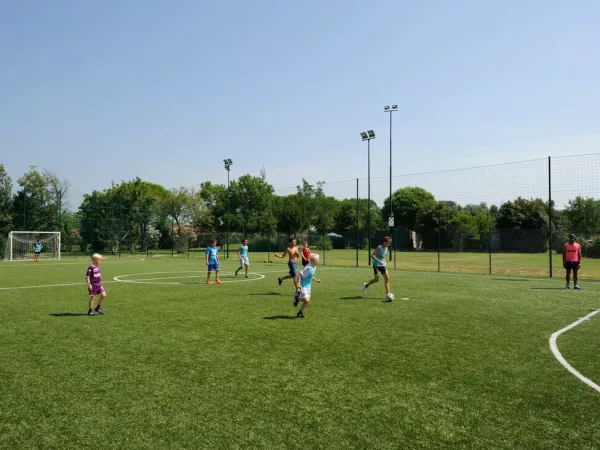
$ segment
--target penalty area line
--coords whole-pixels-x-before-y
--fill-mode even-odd
[[[558,348],[557,343],[557,338],[563,333],[572,329],[587,320],[588,320],[596,314],[600,313],[600,309],[598,309],[581,318],[569,325],[553,333],[549,340],[550,347],[553,354],[558,361],[572,374],[587,385],[600,393],[600,385],[583,375],[569,364],[567,360],[563,357]]]

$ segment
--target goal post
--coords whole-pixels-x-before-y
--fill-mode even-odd
[[[36,253],[36,243],[39,241],[40,246],[39,251],[39,260],[60,260],[61,237],[60,232],[30,231],[13,231],[9,233],[5,248],[4,261],[33,261]]]

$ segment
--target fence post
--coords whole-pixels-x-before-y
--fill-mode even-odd
[[[492,272],[492,228],[490,225],[488,243],[489,263],[489,273],[491,276]]]
[[[437,230],[438,233],[437,234],[438,247],[437,251],[438,255],[438,272],[440,272],[441,268],[440,254],[441,246],[441,230],[439,227]]]
[[[551,177],[551,158],[549,155],[548,160],[548,187],[549,191],[548,198],[548,204],[549,228],[548,232],[549,254],[549,277],[552,278],[552,247],[553,249],[552,240],[552,228],[553,222],[552,209],[553,211],[552,202]]]

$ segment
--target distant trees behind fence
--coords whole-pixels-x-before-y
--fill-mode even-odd
[[[17,179],[17,191],[13,192],[11,178],[0,164],[0,247],[10,230],[61,231],[63,251],[103,251],[112,253],[172,249],[183,254],[194,248],[205,247],[210,239],[216,238],[222,243],[229,234],[232,243],[247,235],[256,251],[282,247],[289,235],[302,236],[325,248],[363,248],[367,246],[369,228],[375,239],[393,233],[395,248],[411,250],[492,251],[538,253],[551,249],[560,252],[568,234],[575,231],[588,257],[600,257],[600,201],[592,197],[575,196],[559,209],[551,199],[517,197],[497,205],[460,203],[452,200],[437,200],[431,192],[419,186],[408,186],[397,189],[379,205],[358,192],[358,178],[355,183],[357,193],[343,198],[327,195],[324,181],[312,185],[303,179],[292,194],[278,195],[264,176],[242,175],[227,185],[202,182],[194,187],[169,188],[137,178],[86,194],[75,212],[64,203],[71,183],[50,172],[31,166],[29,171]],[[394,227],[389,229],[388,218],[393,215]],[[369,226],[369,207],[372,221]]]

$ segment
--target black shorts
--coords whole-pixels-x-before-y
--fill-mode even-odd
[[[41,252],[37,251],[34,251],[34,255],[40,255]]]
[[[566,261],[564,264],[565,269],[571,269],[576,270],[580,267],[580,263],[577,261]]]
[[[373,265],[373,270],[374,276],[378,276],[380,272],[380,274],[385,275],[387,272],[387,267],[385,266],[380,266],[380,267]]]

